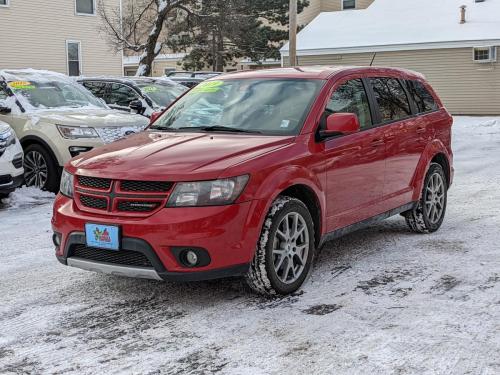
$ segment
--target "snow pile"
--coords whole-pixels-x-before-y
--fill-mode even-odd
[[[340,50],[336,52],[371,52],[379,50],[390,50],[392,45],[394,50],[419,48],[417,44],[427,44],[424,48],[443,48],[439,43],[456,42],[469,42],[473,44],[477,41],[494,41],[497,45],[500,38],[500,0],[489,0],[477,3],[473,0],[376,0],[368,9],[337,12],[323,12],[300,32],[297,39],[298,51],[317,50]],[[460,5],[467,5],[466,15],[467,23],[460,24]],[[281,51],[287,56],[290,46],[286,44]]]
[[[14,192],[7,198],[1,200],[0,210],[3,207],[12,210],[50,203],[54,200],[55,196],[53,193],[45,192],[38,189],[34,187],[28,187],[24,186]]]

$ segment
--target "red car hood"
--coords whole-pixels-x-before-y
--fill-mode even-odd
[[[147,131],[96,149],[75,158],[69,164],[69,171],[76,174],[114,179],[187,181],[217,178],[223,171],[232,166],[284,146],[291,143],[294,137],[252,135],[248,134],[194,133],[163,133]]]

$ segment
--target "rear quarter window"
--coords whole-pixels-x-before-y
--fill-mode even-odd
[[[403,87],[397,79],[393,78],[371,78],[371,82],[375,98],[377,102],[380,111],[381,121],[383,123],[397,121],[408,117],[412,115],[409,100]]]
[[[407,81],[408,90],[414,101],[417,107],[419,113],[424,113],[433,111],[438,109],[438,106],[434,98],[425,86],[424,84],[418,81]]]

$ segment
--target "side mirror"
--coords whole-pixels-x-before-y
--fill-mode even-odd
[[[12,112],[10,111],[12,111],[10,107],[2,106],[0,104],[0,114],[8,114]]]
[[[360,131],[360,123],[358,118],[356,114],[352,113],[336,113],[328,116],[325,130],[320,131],[321,138],[326,138],[336,136],[353,134]]]
[[[150,118],[150,125],[151,125],[161,116],[163,112],[156,112],[152,113],[152,114]]]
[[[143,104],[141,100],[134,100],[129,103],[129,108],[134,111],[135,111],[140,114],[142,114],[143,108],[144,110]]]

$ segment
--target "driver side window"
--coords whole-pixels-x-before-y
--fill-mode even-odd
[[[346,82],[339,87],[337,89],[333,94],[328,103],[325,110],[325,117],[335,113],[355,113],[358,117],[360,124],[362,130],[372,127],[372,118],[367,95],[363,83],[361,79],[355,79]]]
[[[122,107],[128,107],[131,101],[140,99],[139,95],[131,88],[125,85],[113,83],[111,87],[111,92],[109,96],[109,104],[116,105]]]

